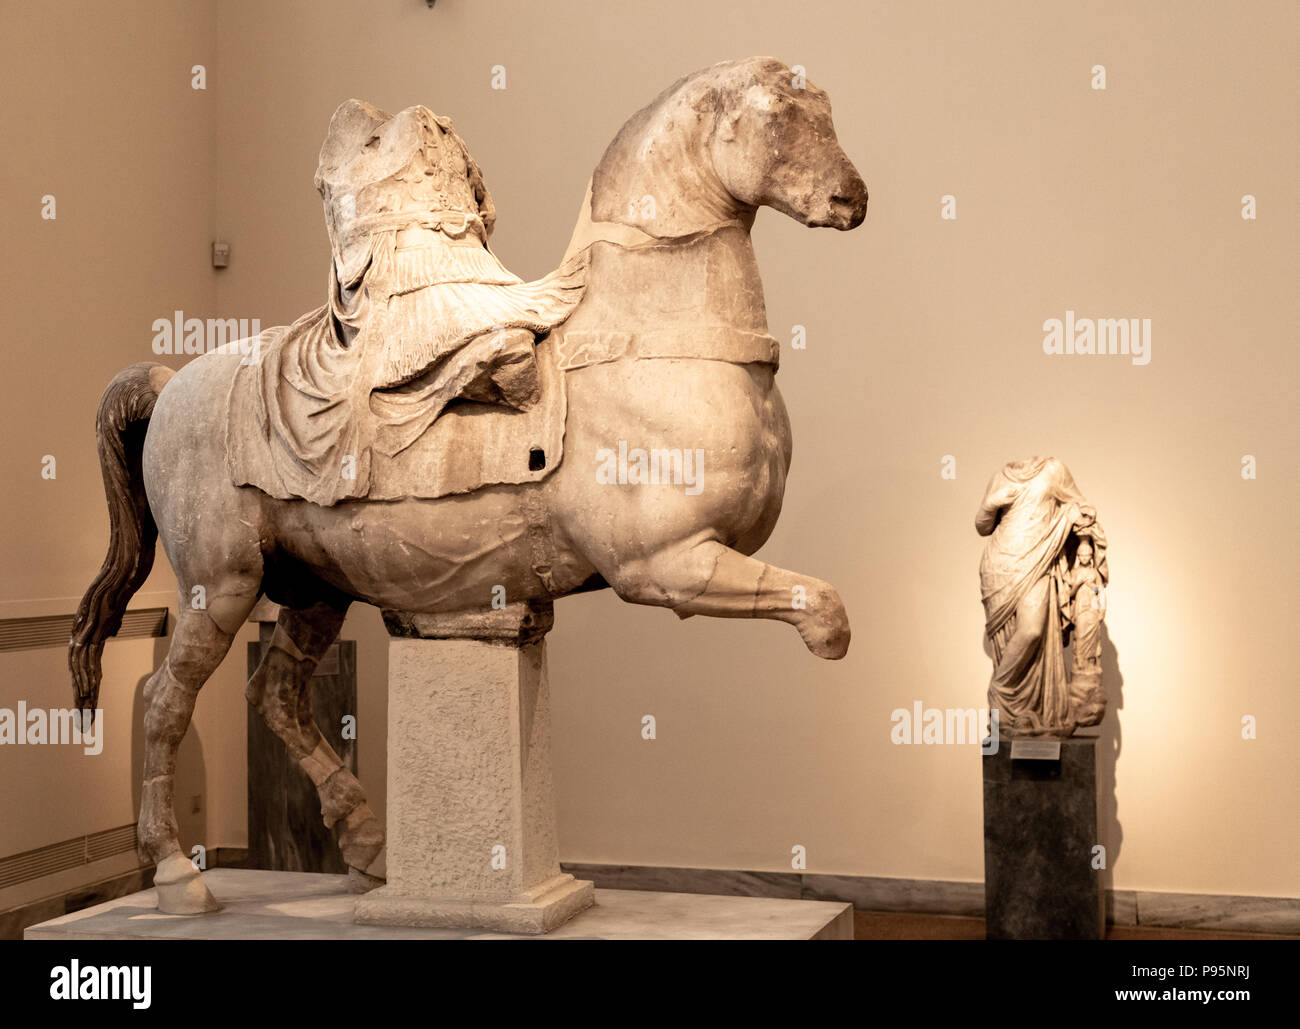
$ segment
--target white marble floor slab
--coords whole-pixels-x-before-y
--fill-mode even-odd
[[[595,906],[544,937],[518,937],[474,931],[356,925],[351,920],[357,895],[347,891],[347,876],[216,868],[203,873],[206,884],[223,907],[219,912],[195,917],[159,914],[152,888],[26,928],[24,938],[74,940],[97,939],[419,939],[431,940],[532,938],[539,939],[746,939],[751,940],[852,939],[852,906],[840,902],[597,889]]]

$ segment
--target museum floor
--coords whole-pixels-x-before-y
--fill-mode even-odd
[[[983,940],[985,932],[985,921],[978,917],[915,913],[858,910],[853,915],[854,938],[860,940]],[[21,939],[26,926],[107,902],[145,887],[146,872],[142,871],[101,884],[100,888],[0,913],[0,939]],[[1193,929],[1152,926],[1113,925],[1108,928],[1107,940],[1250,940],[1254,939],[1293,940],[1300,939],[1300,935],[1235,932],[1218,929]]]
[[[983,918],[905,913],[856,911],[854,915],[855,940],[983,940],[986,931]],[[1106,938],[1110,940],[1203,940],[1248,939],[1296,940],[1300,937],[1288,935],[1130,926],[1109,926]]]

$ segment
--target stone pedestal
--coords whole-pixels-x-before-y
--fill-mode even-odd
[[[1097,738],[1096,732],[1059,741],[1058,760],[1027,760],[1016,756],[1017,740],[1004,737],[997,753],[982,757],[985,846],[986,936],[990,939],[1103,939],[1105,934],[1104,894],[1100,871],[1093,869],[1095,845],[1101,844],[1098,813]]]
[[[544,638],[552,623],[551,605],[514,605],[502,610],[450,617],[384,612],[390,634],[388,744],[387,884],[357,900],[355,919],[362,924],[484,929],[513,933],[547,933],[593,903],[594,885],[560,872],[550,760],[550,714]]]

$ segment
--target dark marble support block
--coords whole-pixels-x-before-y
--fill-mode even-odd
[[[284,744],[266,725],[260,714],[249,706],[247,720],[249,868],[285,871],[344,873],[348,869],[337,846],[336,831],[324,826],[318,794],[310,779],[288,753]],[[356,774],[356,740],[343,738],[343,718],[356,713],[356,641],[337,641],[322,658],[312,679],[312,710],[322,735],[338,754],[345,767]],[[262,622],[259,642],[247,644],[250,677],[269,643],[273,624]]]
[[[1095,846],[1104,842],[1099,837],[1096,735],[1061,740],[1059,760],[1014,760],[1015,741],[1005,740],[996,754],[983,756],[986,936],[990,939],[1103,939],[1105,934],[1105,900],[1100,871],[1093,869]]]

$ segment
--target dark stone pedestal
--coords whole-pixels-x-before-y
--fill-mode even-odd
[[[1060,760],[1014,760],[1015,741],[1004,737],[997,753],[982,757],[985,842],[986,935],[988,939],[1103,939],[1105,932],[1104,895],[1100,871],[1094,869],[1094,847],[1103,842],[1099,837],[1096,734],[1077,736],[1060,741]]]
[[[348,870],[337,845],[334,831],[324,825],[319,797],[310,778],[289,755],[282,741],[266,725],[261,715],[249,706],[247,726],[249,866],[258,869],[303,872],[343,873]],[[338,641],[322,656],[312,680],[312,708],[319,730],[349,770],[356,773],[356,740],[343,738],[343,717],[356,714],[356,642]],[[251,677],[271,639],[274,622],[261,622],[259,642],[248,644],[248,669]]]

